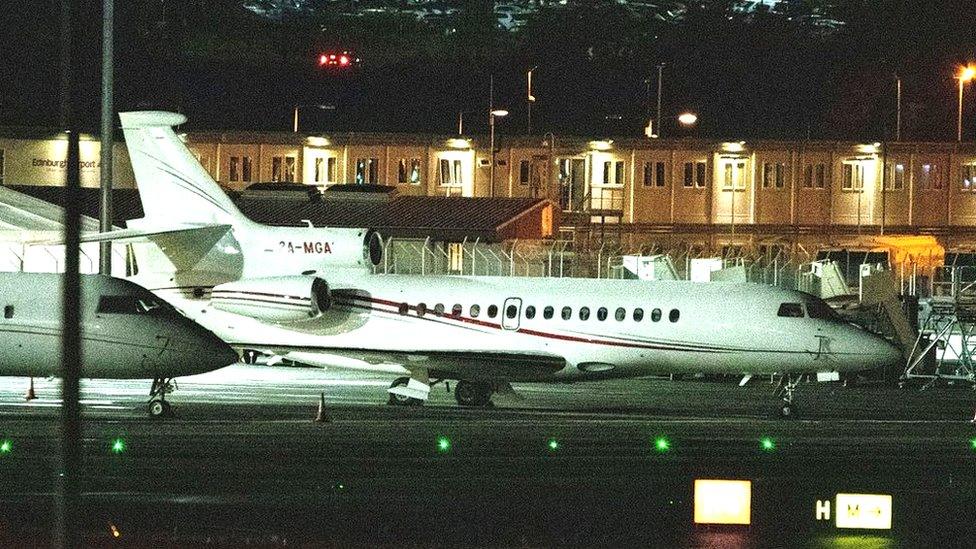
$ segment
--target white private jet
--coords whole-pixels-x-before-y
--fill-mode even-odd
[[[140,273],[135,279],[240,350],[257,350],[312,365],[368,369],[399,375],[388,391],[393,404],[419,404],[427,399],[433,383],[456,379],[455,398],[460,405],[487,405],[495,391],[511,392],[511,381],[566,381],[687,372],[746,375],[771,374],[783,376],[783,414],[789,416],[798,374],[870,370],[900,360],[900,352],[885,340],[840,320],[823,301],[803,293],[751,284],[533,278],[372,275],[368,268],[379,260],[378,240],[367,230],[267,227],[248,220],[213,180],[171,128],[186,121],[182,115],[159,112],[132,112],[119,114],[146,216],[123,230],[91,236],[86,239],[149,239],[159,247],[136,244]]]
[[[82,360],[81,377],[108,379],[153,379],[148,412],[153,416],[169,415],[171,408],[164,396],[172,390],[171,379],[205,372],[232,364],[237,360],[237,353],[215,335],[177,312],[160,298],[132,282],[101,275],[82,275],[81,316]],[[46,273],[0,272],[0,306],[4,310],[0,322],[0,376],[17,376],[34,377],[59,376],[61,372],[62,310],[62,275]]]

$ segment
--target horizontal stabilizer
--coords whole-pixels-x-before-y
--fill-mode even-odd
[[[215,243],[230,229],[231,225],[218,225],[191,225],[179,226],[163,229],[150,230],[135,228],[118,229],[106,232],[86,233],[81,235],[81,243],[94,242],[121,241],[132,242],[136,241],[155,242],[157,237],[184,237],[194,239],[201,238],[207,240],[216,237]],[[56,238],[52,237],[34,240],[29,240],[25,243],[29,245],[64,245],[63,237]]]

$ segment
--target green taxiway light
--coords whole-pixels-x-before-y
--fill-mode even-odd
[[[451,441],[446,437],[442,436],[437,439],[437,448],[439,452],[445,453],[451,450]]]
[[[659,437],[655,439],[654,446],[657,451],[661,453],[667,452],[671,447],[670,441],[665,437]]]
[[[126,445],[123,439],[117,437],[112,443],[111,450],[115,453],[121,453],[125,451]]]
[[[976,450],[976,438],[974,438],[970,440],[970,447],[975,450]],[[0,449],[2,449],[1,447]]]
[[[547,445],[549,449],[553,451],[558,450],[560,446],[557,440],[553,438],[548,441]]]
[[[11,453],[13,448],[13,444],[11,440],[7,439],[0,441],[0,454],[7,454]]]
[[[760,441],[760,446],[763,451],[771,452],[775,450],[776,446],[775,442],[772,438],[768,437],[763,437]]]

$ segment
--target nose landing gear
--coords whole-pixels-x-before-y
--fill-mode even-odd
[[[172,406],[165,400],[166,394],[173,392],[176,387],[175,383],[172,378],[154,378],[152,384],[150,391],[150,399],[148,403],[148,412],[151,418],[173,417]]]
[[[780,377],[779,384],[776,390],[776,396],[782,397],[782,404],[779,410],[779,416],[785,419],[795,417],[796,410],[793,404],[793,400],[795,395],[796,389],[799,383],[799,377],[784,375]]]

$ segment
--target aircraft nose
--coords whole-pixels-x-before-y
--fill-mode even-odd
[[[881,337],[871,334],[865,334],[867,341],[865,341],[865,350],[872,358],[876,366],[880,367],[891,366],[895,365],[903,359],[903,354],[900,348]]]

